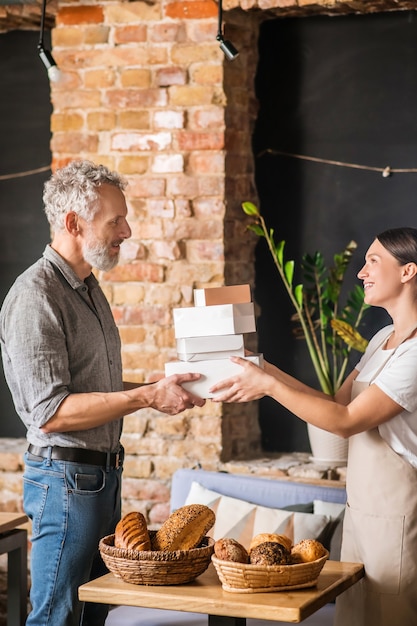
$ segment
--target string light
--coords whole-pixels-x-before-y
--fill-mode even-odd
[[[417,173],[417,168],[391,168],[390,166],[378,167],[368,166],[354,163],[332,160],[310,156],[287,152],[268,148],[258,153],[257,158],[259,158],[267,154],[286,156],[292,158],[325,164],[354,169],[359,169],[381,173],[383,178],[387,178],[391,176],[391,174],[406,173]]]
[[[45,172],[50,171],[51,168],[49,164],[49,166],[44,166],[39,168],[21,172],[15,173],[10,174],[0,175],[0,180],[8,180],[32,175]]]

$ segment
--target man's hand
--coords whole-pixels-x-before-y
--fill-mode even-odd
[[[189,373],[187,374],[175,374],[151,384],[146,387],[146,394],[149,394],[149,406],[162,412],[172,415],[177,414],[187,409],[191,409],[195,406],[203,407],[206,400],[185,390],[181,385],[184,383],[193,381],[199,379],[201,375],[197,373]]]

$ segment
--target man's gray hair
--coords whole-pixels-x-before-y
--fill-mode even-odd
[[[98,165],[90,161],[74,161],[62,168],[57,170],[44,185],[43,201],[45,213],[52,229],[57,232],[64,228],[64,215],[72,210],[88,222],[91,222],[98,208],[98,188],[104,184],[113,185],[121,190],[125,189],[127,183],[117,172],[111,171],[104,165]]]

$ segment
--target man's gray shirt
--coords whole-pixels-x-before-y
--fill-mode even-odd
[[[42,258],[18,277],[5,298],[0,314],[0,339],[5,376],[18,414],[28,429],[27,438],[30,443],[41,446],[53,445],[88,448],[107,452],[117,450],[122,426],[122,419],[91,429],[59,433],[44,434],[40,429],[55,413],[61,403],[69,394],[78,393],[119,391],[123,390],[120,337],[108,303],[93,273],[84,281],[80,280],[63,258],[47,245]]]

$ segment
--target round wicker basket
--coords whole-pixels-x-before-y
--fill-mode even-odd
[[[152,550],[144,551],[122,549],[114,547],[114,534],[102,538],[99,543],[99,549],[103,560],[110,572],[129,583],[144,585],[173,585],[191,582],[205,571],[209,565],[211,557],[214,551],[214,540],[208,537],[204,538],[199,547],[187,551],[179,550],[173,552]]]
[[[313,562],[290,565],[263,566],[220,560],[214,554],[211,558],[220,580],[225,591],[240,593],[256,593],[289,590],[314,586],[329,554],[327,550],[325,555]]]

